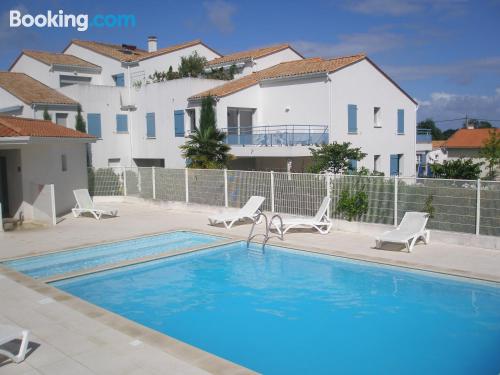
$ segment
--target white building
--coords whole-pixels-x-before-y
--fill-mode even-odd
[[[390,174],[415,175],[416,102],[365,56],[359,55],[328,60],[305,59],[287,44],[273,46],[222,56],[198,40],[158,50],[156,38],[150,37],[147,51],[132,46],[73,40],[61,54],[24,51],[11,67],[11,72],[24,72],[81,105],[89,133],[99,138],[92,148],[92,162],[94,166],[160,166],[180,168],[186,166],[178,147],[198,122],[202,97],[210,93],[217,98],[217,125],[227,131],[233,154],[237,156],[231,168],[281,170],[291,166],[293,170],[303,170],[310,159],[310,146],[323,142],[348,141],[368,154],[357,166]],[[156,71],[176,70],[182,56],[190,56],[194,51],[208,60],[207,69],[236,69],[235,79],[231,81],[196,78],[186,78],[150,84],[148,77]],[[7,113],[12,105],[0,99],[0,106]],[[65,126],[74,127],[74,116],[69,117]],[[56,109],[49,108],[49,113],[58,118]],[[31,116],[27,111],[17,115]]]

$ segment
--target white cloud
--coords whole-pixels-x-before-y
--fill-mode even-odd
[[[353,54],[364,52],[370,54],[400,47],[405,42],[401,35],[386,31],[374,31],[374,32],[347,34],[340,35],[338,43],[323,43],[301,40],[293,42],[292,45],[300,52],[307,56],[312,56],[329,57]]]
[[[380,15],[401,16],[431,11],[440,13],[446,16],[455,16],[465,14],[465,10],[468,0],[348,0],[343,4],[346,8],[354,12],[369,15]]]
[[[207,13],[207,16],[210,23],[213,26],[218,30],[223,33],[229,33],[234,30],[234,26],[232,18],[236,10],[235,6],[232,4],[222,0],[216,0],[212,1],[207,1],[203,3],[203,5]]]
[[[429,100],[425,100],[419,101],[420,106],[418,112],[418,121],[431,117],[435,120],[445,120],[449,119],[462,118],[466,115],[470,118],[477,118],[489,120],[500,120],[500,88],[496,88],[494,95],[462,95],[443,92],[436,92],[432,93]],[[444,128],[453,127],[460,127],[463,121],[438,124]],[[498,126],[500,122],[493,122]]]

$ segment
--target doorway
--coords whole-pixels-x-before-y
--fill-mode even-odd
[[[9,217],[9,210],[8,195],[7,172],[7,165],[5,157],[0,157],[0,201],[2,209],[2,217]]]

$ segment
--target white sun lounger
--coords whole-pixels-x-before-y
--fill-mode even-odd
[[[218,223],[223,223],[226,228],[230,229],[235,222],[239,220],[246,219],[255,220],[261,211],[260,212],[260,207],[266,198],[259,196],[252,196],[243,207],[236,211],[228,211],[212,216],[208,218],[210,225],[214,225]]]
[[[327,234],[331,230],[332,224],[327,215],[327,211],[331,200],[329,197],[325,197],[322,202],[322,203],[314,217],[302,216],[304,217],[283,217],[282,222],[284,230],[283,231],[283,235],[289,230],[296,227],[309,227],[314,228],[322,234]],[[281,234],[281,228],[277,226],[278,221],[270,224]]]
[[[118,210],[113,208],[101,207],[96,206],[92,200],[89,193],[87,189],[78,189],[73,191],[77,204],[72,210],[74,217],[78,217],[83,213],[91,213],[95,218],[99,220],[104,215],[113,216],[117,216]]]
[[[21,339],[20,349],[17,355],[16,355],[5,350],[0,349],[0,354],[8,358],[17,363],[22,362],[24,359],[27,351],[29,340],[29,331],[16,326],[0,324],[0,346],[16,339]]]
[[[425,229],[430,214],[423,212],[406,212],[400,224],[396,229],[385,232],[383,234],[376,238],[376,248],[380,248],[383,242],[398,243],[404,244],[408,252],[411,252],[416,242],[421,238],[425,244],[428,244],[430,240],[430,231]]]

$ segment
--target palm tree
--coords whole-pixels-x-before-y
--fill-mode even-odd
[[[188,168],[212,169],[225,168],[229,160],[233,159],[233,155],[229,154],[231,148],[225,142],[226,135],[216,127],[215,111],[213,107],[214,101],[212,97],[208,96],[203,99],[200,117],[200,126],[193,131],[184,145],[180,146],[182,152],[182,156],[186,159]]]

